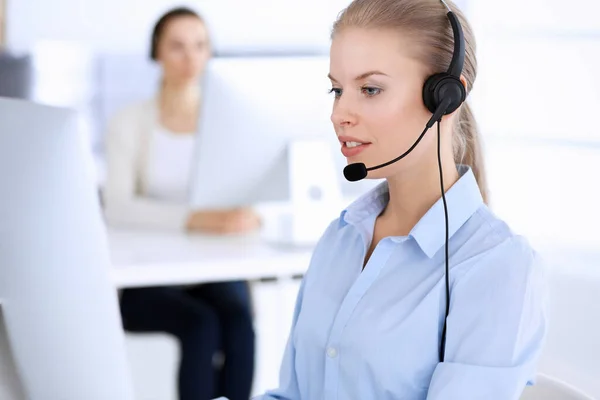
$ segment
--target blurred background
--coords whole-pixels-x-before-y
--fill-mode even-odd
[[[467,14],[475,30],[478,42],[479,76],[470,98],[484,135],[494,208],[516,228],[535,240],[554,241],[591,249],[600,244],[599,215],[595,208],[597,194],[591,173],[598,168],[599,131],[592,119],[600,102],[600,83],[596,72],[600,66],[600,23],[596,18],[600,5],[590,0],[577,0],[567,3],[551,0],[506,1],[500,7],[496,2],[460,0],[458,4]],[[26,96],[39,102],[76,108],[81,114],[81,124],[98,162],[98,180],[103,180],[103,137],[108,119],[125,104],[151,96],[157,88],[151,82],[158,82],[158,68],[147,59],[150,30],[160,14],[179,3],[166,0],[126,1],[117,3],[70,0],[49,3],[41,0],[1,0],[4,50],[2,57],[2,95]],[[221,0],[182,3],[199,11],[208,22],[217,56],[242,55],[278,56],[328,55],[330,26],[337,14],[348,2],[344,0],[271,1],[265,0],[248,2]],[[18,82],[27,81],[24,94]]]
[[[460,0],[456,3],[464,10],[474,28],[478,43],[479,74],[470,100],[483,135],[493,210],[518,232],[526,235],[557,270],[556,296],[573,300],[556,306],[555,335],[571,334],[554,347],[555,355],[545,363],[545,369],[600,397],[600,384],[574,370],[572,357],[577,357],[581,369],[597,368],[598,346],[593,353],[574,331],[600,332],[596,319],[600,316],[599,286],[578,289],[577,283],[563,283],[576,276],[577,282],[600,281],[600,191],[596,174],[600,169],[600,130],[594,118],[600,108],[600,2],[593,0],[504,0]],[[125,105],[150,97],[157,89],[159,78],[157,66],[148,59],[150,31],[159,16],[172,7],[185,5],[201,13],[208,25],[216,57],[277,57],[328,56],[331,24],[349,0],[212,0],[180,2],[169,0],[0,0],[0,95],[76,109],[80,128],[95,162],[95,180],[100,191],[106,175],[104,143],[108,120]],[[252,283],[258,343],[254,393],[275,386],[299,280],[282,281],[257,281]],[[178,351],[171,339],[157,335],[127,335],[127,348],[136,395],[141,400],[174,400]],[[362,189],[348,192],[352,198],[360,194]]]

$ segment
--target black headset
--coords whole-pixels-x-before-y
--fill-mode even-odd
[[[440,123],[444,115],[450,114],[457,110],[466,99],[466,90],[460,79],[464,64],[466,51],[463,30],[458,19],[448,6],[445,1],[441,1],[448,11],[447,15],[453,31],[454,41],[454,51],[448,71],[431,75],[426,81],[423,87],[423,100],[426,107],[433,115],[426,125],[424,130],[412,146],[400,156],[388,162],[368,168],[362,163],[355,163],[347,165],[344,169],[344,177],[350,181],[357,181],[365,178],[370,170],[381,168],[394,163],[408,155],[418,144],[428,130],[437,122],[438,145],[438,164],[440,176],[441,195],[444,207],[445,221],[445,282],[446,306],[444,322],[441,338],[439,353],[440,362],[444,361],[446,339],[447,321],[449,312],[450,298],[449,275],[449,251],[448,247],[449,231],[448,212],[444,189],[440,144]]]
[[[449,67],[447,71],[430,76],[426,81],[423,88],[423,99],[425,106],[434,114],[446,99],[450,103],[446,108],[443,115],[451,114],[466,100],[466,90],[460,79],[464,64],[465,56],[465,46],[463,30],[458,19],[443,0],[441,0],[448,10],[447,16],[452,27],[454,38],[454,50],[452,59]]]

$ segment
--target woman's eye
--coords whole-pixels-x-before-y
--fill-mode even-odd
[[[329,91],[329,93],[334,93],[334,97],[337,98],[339,98],[340,97],[342,93],[342,89],[336,88],[331,88]]]
[[[368,96],[374,96],[380,93],[381,91],[381,89],[373,87],[363,87],[362,90],[362,92]]]

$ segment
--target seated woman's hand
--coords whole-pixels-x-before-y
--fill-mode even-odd
[[[256,212],[249,208],[235,208],[237,209],[206,211],[198,211],[191,214],[188,220],[187,227],[189,231],[200,231],[210,233],[221,234],[245,233],[258,229],[261,224],[260,218]]]

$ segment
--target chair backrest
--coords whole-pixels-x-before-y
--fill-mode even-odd
[[[0,97],[4,97],[24,99],[30,99],[33,91],[33,66],[32,57],[28,54],[15,54],[5,51],[0,53]]]
[[[536,383],[535,385],[526,387],[520,399],[521,400],[593,400],[595,399],[589,396],[568,384],[556,378],[543,374],[538,374]]]
[[[75,112],[14,99],[0,99],[0,303],[6,335],[17,372],[28,399],[132,400],[133,396],[115,287],[109,280],[110,263],[107,240],[96,192],[91,154],[77,128],[77,118]]]
[[[568,248],[552,245],[552,247],[539,248],[544,258],[546,274],[549,285],[548,320],[548,336],[540,360],[538,371],[566,382],[596,398],[600,398],[600,363],[600,349],[597,340],[600,335],[600,322],[592,305],[600,303],[600,253],[599,249]]]

